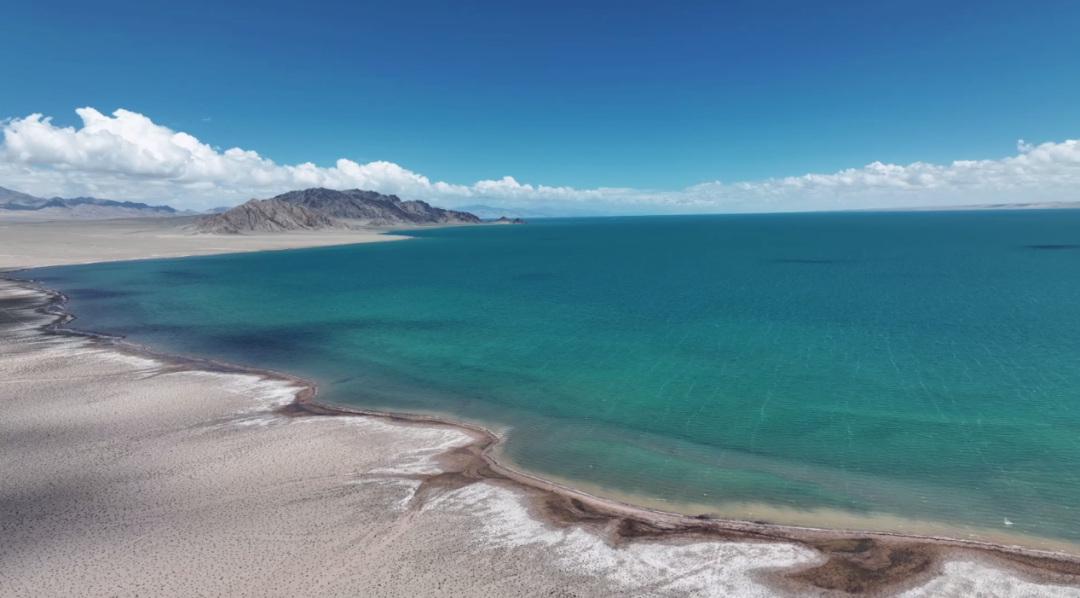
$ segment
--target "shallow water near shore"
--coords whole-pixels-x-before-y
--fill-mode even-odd
[[[153,348],[289,372],[320,383],[320,400],[387,411],[434,413],[496,427],[508,436],[501,458],[536,475],[660,509],[826,527],[873,520],[889,530],[991,539],[1029,536],[1080,544],[1080,223],[1080,211],[861,213],[558,220],[519,226],[424,230],[409,242],[47,268],[25,273],[69,295],[76,328],[118,334]]]

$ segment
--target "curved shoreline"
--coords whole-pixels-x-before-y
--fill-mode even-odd
[[[771,585],[794,590],[808,586],[845,593],[890,593],[920,584],[939,574],[946,560],[985,560],[1043,583],[1080,585],[1080,555],[981,541],[890,532],[805,527],[676,514],[599,497],[513,469],[498,462],[491,452],[507,439],[479,425],[433,416],[366,410],[318,402],[318,386],[313,382],[287,373],[168,353],[126,341],[118,336],[74,329],[66,326],[77,317],[67,310],[67,295],[41,286],[36,280],[10,277],[15,271],[0,273],[0,278],[43,295],[47,304],[40,310],[58,319],[42,328],[47,333],[88,337],[120,352],[151,358],[181,369],[252,375],[286,382],[296,388],[293,401],[277,411],[284,416],[364,416],[423,426],[445,426],[465,432],[475,441],[451,456],[456,465],[424,482],[463,485],[483,480],[511,485],[527,494],[534,511],[544,520],[555,525],[580,525],[592,528],[616,545],[638,539],[701,539],[793,543],[821,553],[824,562],[794,570],[772,571],[762,574]]]

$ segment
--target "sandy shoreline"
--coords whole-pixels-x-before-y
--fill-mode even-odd
[[[124,395],[123,407],[131,407],[133,396],[158,397],[146,386],[168,378],[170,393],[204,397],[180,428],[204,440],[216,431],[244,431],[245,440],[289,455],[293,469],[270,462],[244,463],[256,481],[322,468],[334,470],[319,482],[291,482],[260,498],[278,508],[316,508],[319,516],[299,514],[295,519],[325,533],[319,540],[344,549],[341,556],[315,550],[302,569],[319,569],[322,585],[300,588],[281,579],[249,590],[228,589],[234,595],[582,595],[743,595],[747,596],[877,594],[916,596],[961,595],[1080,595],[1080,558],[975,542],[875,533],[810,529],[687,517],[607,501],[512,470],[498,463],[490,453],[500,439],[483,428],[428,417],[365,412],[320,404],[314,384],[289,375],[163,354],[106,337],[94,338],[62,331],[68,320],[57,295],[19,282],[0,281],[0,314],[6,319],[0,351],[0,398],[31,413],[42,404],[28,406],[18,393],[30,393],[55,410],[71,403],[109,402],[98,395]],[[66,566],[68,590],[94,580],[103,582],[84,592],[49,591],[27,579],[58,568],[49,558],[31,565],[16,552],[0,549],[0,595],[137,595],[117,588],[120,580],[106,573],[107,564]],[[180,586],[167,581],[153,595],[187,595],[225,591],[223,579],[249,577],[237,567],[278,568],[274,563],[234,563],[220,580],[199,574],[200,567],[188,569]],[[40,379],[63,380],[54,357],[65,352],[78,355],[92,351],[100,360],[45,399],[32,390]],[[20,530],[28,524],[18,509],[23,489],[17,483],[0,493],[0,530]],[[344,517],[378,519],[387,529],[359,542],[350,526],[331,529],[318,517]],[[452,563],[455,554],[492,559],[499,569],[526,568],[508,576],[480,581],[464,563]],[[10,457],[20,444],[6,447],[0,475],[8,479],[35,478]],[[136,361],[138,374],[121,384],[99,370],[118,367],[126,359]],[[378,490],[347,506],[336,502],[346,486]],[[382,552],[378,574],[360,575],[350,568],[371,569],[373,541]],[[374,446],[354,429],[374,425],[383,440]],[[11,355],[39,374],[38,379],[22,381]],[[126,577],[162,577],[149,566],[128,568]],[[310,528],[274,545],[295,555],[294,539],[310,535]],[[178,445],[168,438],[153,449],[176,454]],[[252,488],[242,485],[222,494],[237,499]],[[202,534],[182,534],[189,544],[206,545]],[[192,559],[172,548],[158,550],[168,558]],[[247,387],[222,401],[221,387]],[[270,441],[268,433],[290,430],[293,437]],[[304,433],[316,427],[323,433],[308,439]],[[173,497],[172,504],[187,505],[187,497]],[[87,402],[72,399],[80,394],[95,397]],[[38,431],[48,430],[48,422],[38,422]]]

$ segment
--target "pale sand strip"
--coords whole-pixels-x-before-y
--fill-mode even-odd
[[[821,557],[806,547],[734,534],[649,528],[670,518],[615,518],[588,505],[584,511],[551,495],[498,480],[452,473],[475,461],[476,438],[450,426],[397,424],[369,417],[287,417],[275,407],[291,400],[297,386],[259,376],[181,370],[162,361],[131,356],[86,338],[43,333],[42,327],[55,318],[38,313],[43,295],[3,281],[0,344],[0,536],[0,596],[681,596],[745,596],[802,595],[822,595],[818,589],[762,569],[821,563]],[[985,555],[955,551],[944,556],[943,574],[903,596],[1080,596],[1077,588],[1035,584],[1040,569],[1004,570],[989,567]],[[936,564],[909,580],[922,581],[938,572]],[[890,556],[869,551],[852,562]],[[834,555],[850,548],[842,543],[826,548]]]
[[[38,221],[7,218],[0,218],[0,269],[29,268],[64,264],[273,250],[388,241],[407,239],[405,235],[388,235],[383,233],[404,230],[403,227],[378,227],[347,231],[336,230],[281,233],[260,233],[240,235],[196,235],[182,230],[182,225],[191,222],[191,218],[138,219],[105,221]]]

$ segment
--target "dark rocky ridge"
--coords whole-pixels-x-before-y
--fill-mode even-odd
[[[221,213],[199,216],[188,229],[203,233],[232,234],[241,234],[247,232],[277,232],[311,230],[318,230],[331,228],[348,229],[348,225],[326,215],[274,198],[276,199],[258,200],[254,199]]]
[[[314,188],[305,190],[288,192],[273,198],[309,209],[336,218],[359,220],[365,220],[377,225],[410,224],[478,224],[482,221],[476,216],[470,213],[437,208],[418,200],[403,201],[395,195],[385,195],[372,191],[366,191],[357,189],[338,191],[322,188]]]

